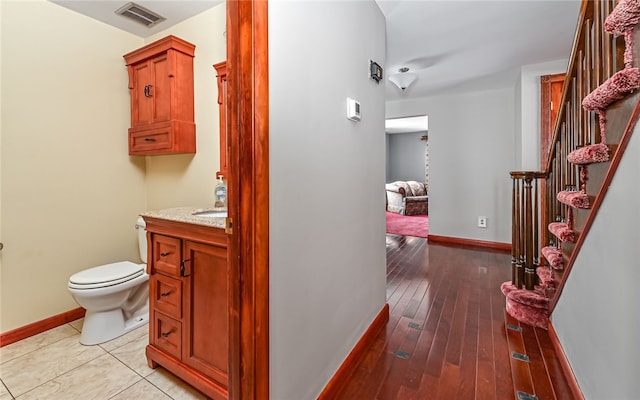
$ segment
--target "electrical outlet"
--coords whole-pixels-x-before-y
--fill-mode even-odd
[[[485,216],[479,216],[478,219],[477,226],[482,228],[486,228],[487,226],[487,217]]]

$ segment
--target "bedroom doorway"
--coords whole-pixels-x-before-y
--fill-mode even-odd
[[[426,115],[386,119],[386,137],[386,212],[387,234],[406,236],[427,237],[428,233],[428,204],[429,170],[428,119]]]

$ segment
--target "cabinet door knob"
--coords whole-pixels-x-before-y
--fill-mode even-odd
[[[173,332],[171,331],[167,331],[169,332],[163,332],[162,331],[161,336],[166,338],[167,337]]]
[[[152,97],[152,85],[146,85],[144,88],[144,93],[145,97],[150,98]]]
[[[170,292],[163,292],[162,294],[161,292],[161,297],[166,297],[170,295],[172,293]]]
[[[171,253],[169,252],[162,252],[164,253],[160,253],[161,258],[162,257],[165,257],[169,255]]]

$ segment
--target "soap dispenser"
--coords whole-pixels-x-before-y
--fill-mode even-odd
[[[219,174],[217,184],[215,188],[215,202],[214,206],[219,207],[226,208],[227,204],[227,189],[225,184],[223,180],[223,176]]]

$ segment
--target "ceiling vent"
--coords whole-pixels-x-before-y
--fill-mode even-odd
[[[132,2],[130,2],[125,5],[117,10],[115,13],[135,21],[139,23],[144,25],[149,28],[154,26],[159,23],[167,19],[150,10]]]

